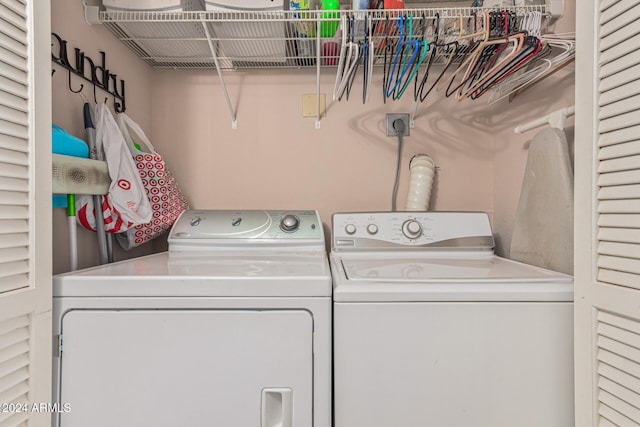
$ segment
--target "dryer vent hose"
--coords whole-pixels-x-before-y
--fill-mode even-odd
[[[410,173],[409,187],[408,192],[406,206],[406,211],[424,211],[428,210],[435,170],[435,165],[433,161],[428,155],[422,154],[418,154],[412,158],[409,165]]]

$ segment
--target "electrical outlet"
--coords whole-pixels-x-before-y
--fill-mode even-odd
[[[402,135],[405,136],[410,136],[410,115],[405,113],[387,113],[386,116],[386,122],[387,136],[397,136],[397,132],[394,127],[394,123],[397,119],[404,121],[404,129]]]

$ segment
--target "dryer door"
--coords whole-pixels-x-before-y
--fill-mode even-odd
[[[59,426],[68,427],[138,427],[143,426],[166,427],[185,426],[312,427],[312,362],[313,322],[309,312],[301,310],[253,311],[249,310],[75,310],[65,314],[62,321],[62,336],[61,371],[59,383],[60,408],[65,409],[58,416]]]

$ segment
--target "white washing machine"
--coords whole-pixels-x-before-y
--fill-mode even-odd
[[[394,212],[390,213],[346,213],[333,215],[332,251],[330,261],[334,282],[334,427],[573,427],[573,285],[571,277],[498,257],[493,252],[494,242],[488,216],[482,213],[418,212]]]
[[[331,423],[331,278],[320,219],[316,211],[186,211],[178,220],[169,234],[169,252],[54,276],[54,333],[60,348],[54,356],[54,399],[64,410],[54,416],[54,425],[61,427],[174,427],[178,426],[329,427]]]

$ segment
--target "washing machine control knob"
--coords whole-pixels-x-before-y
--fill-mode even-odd
[[[423,231],[422,226],[418,221],[411,219],[404,222],[402,226],[402,232],[404,236],[410,239],[415,239],[421,236]]]
[[[369,224],[367,227],[367,232],[372,235],[375,235],[379,230],[378,226],[375,224]]]
[[[299,218],[292,214],[287,214],[281,219],[280,223],[280,227],[283,231],[288,232],[295,232],[299,228],[300,222]]]
[[[347,224],[345,227],[345,232],[349,235],[353,235],[356,231],[356,226],[353,224]]]

